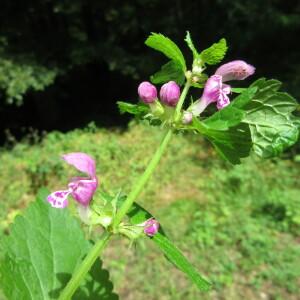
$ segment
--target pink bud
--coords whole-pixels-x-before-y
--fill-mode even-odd
[[[215,75],[219,75],[222,76],[222,81],[224,82],[232,80],[243,80],[254,73],[255,71],[255,67],[241,60],[236,60],[222,65],[216,70]]]
[[[180,88],[175,81],[169,81],[169,82],[163,85],[160,90],[160,98],[162,102],[169,106],[176,106],[180,96]]]
[[[159,222],[153,218],[150,219],[149,219],[145,222],[144,229],[144,233],[147,235],[151,237],[155,235],[158,232],[159,228]]]
[[[149,82],[145,81],[141,83],[138,88],[138,93],[140,98],[143,102],[147,104],[152,103],[157,99],[157,91],[156,87]]]

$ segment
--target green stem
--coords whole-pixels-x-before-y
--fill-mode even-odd
[[[130,209],[133,203],[140,193],[154,171],[160,160],[171,138],[172,134],[172,130],[170,128],[163,138],[159,146],[150,162],[147,167],[145,171],[136,184],[117,213],[114,222],[114,228],[116,228],[122,220],[123,218]],[[178,102],[175,110],[174,121],[177,122],[180,117],[181,109],[191,84],[190,80],[187,80]]]
[[[191,83],[190,79],[187,79],[186,83],[180,97],[176,107],[174,119],[175,122],[178,122],[181,114],[181,110],[186,97],[189,89],[191,87]]]
[[[66,286],[60,295],[61,296],[57,299],[60,300],[69,300],[79,286],[82,280],[86,275],[107,244],[111,236],[111,234],[106,232],[107,233],[104,233],[101,239],[92,247],[90,251],[84,259],[81,264],[76,270],[73,274],[71,279]]]
[[[140,193],[147,182],[151,176],[154,170],[158,164],[167,146],[167,145],[171,138],[172,134],[172,130],[170,128],[164,136],[159,146],[150,162],[147,167],[145,171],[136,184],[117,213],[114,222],[114,227],[116,228],[122,220],[131,207],[133,203]]]

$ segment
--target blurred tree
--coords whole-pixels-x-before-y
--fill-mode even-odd
[[[300,96],[300,76],[298,71],[300,66],[300,53],[297,40],[300,35],[300,4],[298,0],[283,1],[277,0],[256,0],[250,1],[238,0],[234,1],[226,0],[209,1],[203,0],[186,2],[182,0],[168,1],[157,0],[111,1],[85,0],[68,0],[18,1],[2,0],[0,14],[0,102],[22,104],[23,96],[29,91],[39,91],[54,83],[56,78],[68,78],[74,68],[90,65],[106,65],[109,71],[115,71],[137,79],[157,70],[162,57],[147,50],[142,42],[151,31],[164,33],[183,46],[182,40],[186,30],[190,30],[200,49],[204,48],[221,37],[226,37],[230,48],[226,61],[235,58],[243,58],[256,66],[258,76],[276,77],[284,82],[288,90],[296,96]]]

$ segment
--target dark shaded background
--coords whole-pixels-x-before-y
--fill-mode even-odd
[[[114,126],[125,125],[128,120],[126,116],[119,116],[116,106],[116,100],[137,101],[136,88],[139,81],[147,79],[153,73],[159,69],[161,63],[167,62],[162,55],[155,53],[144,45],[144,41],[150,32],[161,32],[176,41],[183,51],[189,55],[189,51],[183,41],[186,30],[190,31],[199,49],[203,49],[224,36],[229,44],[229,50],[224,62],[234,59],[244,59],[255,66],[257,71],[254,79],[263,76],[280,79],[284,84],[284,88],[296,98],[300,99],[300,49],[298,42],[300,35],[300,2],[296,0],[282,1],[239,0],[161,1],[156,0],[116,1],[85,0],[61,1],[16,1],[2,0],[0,14],[0,144],[6,143],[8,131],[18,139],[28,132],[30,127],[41,131],[58,129],[64,131],[83,126],[94,120],[100,126]],[[10,76],[17,81],[10,96],[7,88]],[[54,80],[51,84],[41,82],[50,72],[55,72]],[[28,76],[24,76],[23,67],[33,67],[33,72]],[[14,89],[18,90],[19,86],[24,87],[18,97],[14,97]],[[31,84],[33,80],[40,80],[41,84],[38,88]],[[9,65],[1,64],[1,60],[13,62]]]

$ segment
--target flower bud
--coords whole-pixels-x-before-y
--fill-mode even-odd
[[[160,98],[162,102],[169,106],[176,106],[180,96],[180,88],[175,81],[169,81],[169,82],[163,85],[160,90]]]
[[[232,80],[242,80],[255,73],[255,67],[241,60],[236,60],[222,65],[216,70],[215,75],[219,75],[222,76],[222,81],[224,82]]]
[[[157,99],[157,91],[156,87],[149,82],[145,81],[141,83],[138,88],[138,93],[140,98],[143,102],[147,104],[152,103]]]
[[[144,233],[149,236],[151,237],[155,235],[158,232],[159,228],[159,222],[153,218],[148,219],[145,223],[144,228]]]

